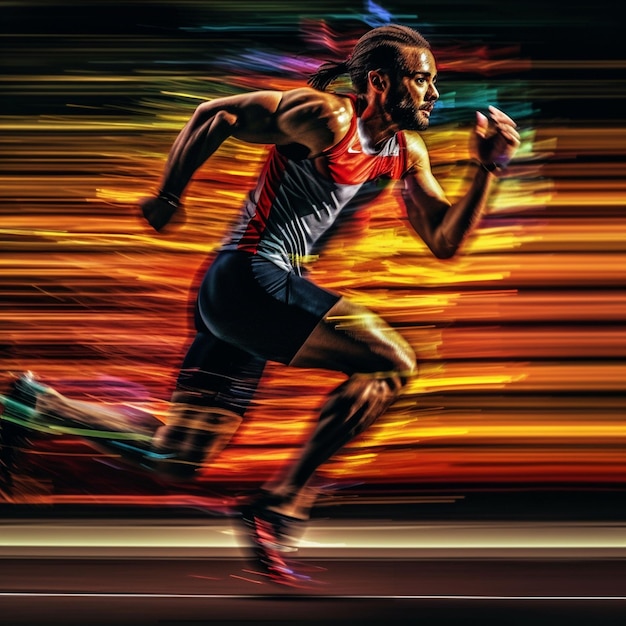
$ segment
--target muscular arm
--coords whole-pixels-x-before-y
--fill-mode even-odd
[[[201,104],[176,139],[169,153],[163,177],[161,188],[165,193],[180,197],[194,173],[220,146],[230,136],[252,143],[285,145],[296,142],[315,152],[322,150],[336,141],[335,134],[341,130],[332,127],[333,114],[329,111],[331,104],[328,95],[306,88],[287,92],[265,91],[218,99]]]
[[[496,109],[491,108],[493,122],[491,128],[486,117],[479,114],[470,147],[471,154],[478,163],[474,177],[467,192],[455,204],[449,201],[432,173],[427,151],[423,141],[418,135],[409,136],[407,141],[412,168],[405,178],[403,194],[409,222],[436,257],[443,259],[454,256],[466,235],[470,232],[484,210],[496,175],[479,164],[505,165],[512,157],[520,142],[514,122],[504,114]]]
[[[281,99],[281,92],[265,91],[249,95],[222,98],[202,103],[197,108],[174,142],[170,150],[163,175],[161,187],[161,191],[179,198],[195,172],[219,147],[230,135],[247,134],[249,138],[257,136],[262,141],[272,125],[274,115]]]
[[[184,213],[181,209],[180,198],[195,172],[219,147],[230,136],[249,142],[282,145],[297,144],[301,153],[317,154],[338,142],[348,129],[350,116],[346,114],[347,108],[346,101],[339,97],[308,88],[303,88],[285,92],[273,91],[261,91],[209,101],[201,104],[175,140],[167,159],[160,190],[157,196],[145,199],[140,204],[143,216],[155,230],[160,231],[171,221],[184,221]]]
[[[449,201],[432,173],[425,147],[418,165],[414,166],[413,171],[405,178],[403,194],[408,220],[415,232],[419,235],[436,257],[443,259],[453,257],[467,233],[471,230],[485,208],[494,177],[482,167],[478,168],[469,189],[463,197],[453,204]]]

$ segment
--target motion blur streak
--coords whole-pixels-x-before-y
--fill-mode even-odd
[[[524,144],[518,159],[505,171],[489,212],[456,259],[438,262],[404,226],[405,217],[391,191],[362,213],[355,224],[342,227],[310,271],[313,280],[379,312],[413,344],[419,357],[420,373],[388,415],[320,472],[330,483],[463,484],[623,484],[625,480],[626,272],[626,129],[614,112],[625,97],[626,86],[611,76],[626,65],[621,59],[544,58],[540,48],[525,49],[518,28],[503,28],[500,40],[460,43],[453,19],[428,7],[431,15],[403,19],[431,36],[440,62],[441,100],[424,137],[431,150],[434,171],[452,199],[463,190],[471,173],[465,144],[474,109],[496,103],[518,120]],[[46,7],[39,2],[1,3],[11,17],[1,37],[15,54],[1,60],[3,102],[0,139],[0,335],[3,389],[14,373],[30,369],[71,396],[147,410],[164,420],[173,378],[191,336],[190,299],[200,271],[234,219],[263,162],[265,148],[228,140],[194,179],[185,198],[187,224],[166,236],[149,232],[139,217],[136,201],[157,189],[167,152],[177,133],[201,100],[252,89],[296,87],[328,55],[344,53],[377,15],[337,14],[329,2],[319,4],[318,14],[298,15],[284,3],[249,3],[255,23],[233,21],[227,2],[159,2],[154,14],[141,14],[142,4],[130,2],[120,16],[106,18],[106,2],[89,3],[96,16],[88,20],[79,3],[65,2],[66,17],[44,38]],[[27,465],[13,499],[19,502],[193,502],[216,482],[244,484],[268,477],[292,454],[314,421],[324,396],[341,378],[326,371],[289,371],[270,364],[251,412],[234,442],[183,497],[130,472],[123,480],[115,461],[66,436],[41,438],[26,455]],[[572,121],[554,113],[569,98],[577,98],[581,87],[571,72],[590,71],[594,104]],[[553,26],[543,6],[532,34]],[[433,34],[428,23],[438,20],[441,27]],[[468,24],[479,34],[486,24]]]

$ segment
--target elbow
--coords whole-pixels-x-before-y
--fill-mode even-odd
[[[225,110],[219,110],[215,115],[213,123],[223,132],[225,131],[231,133],[237,124],[238,118],[236,115]]]
[[[453,258],[456,254],[459,248],[459,244],[455,244],[449,241],[440,232],[439,235],[430,247],[433,254],[438,260],[447,260]]]
[[[433,249],[431,249],[435,257],[440,260],[448,260],[454,257],[457,253],[458,247],[449,247],[440,247]]]
[[[461,243],[450,242],[445,236],[441,227],[433,227],[429,225],[426,220],[422,219],[420,215],[415,215],[409,212],[409,222],[414,230],[420,237],[434,256],[438,259],[442,260],[446,260],[455,256]]]
[[[198,105],[194,111],[191,120],[197,125],[201,125],[209,119],[215,115],[215,111],[213,103],[209,100]]]

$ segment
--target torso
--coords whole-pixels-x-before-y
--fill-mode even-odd
[[[347,133],[331,148],[311,157],[298,159],[293,146],[272,147],[256,188],[249,194],[238,224],[224,245],[224,249],[238,249],[263,256],[285,270],[299,273],[320,239],[332,226],[344,208],[379,179],[400,179],[407,169],[406,143],[402,131],[391,137],[376,154],[367,154],[363,149],[358,130],[358,119],[356,113],[351,116]]]

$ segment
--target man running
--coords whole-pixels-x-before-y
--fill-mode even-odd
[[[259,563],[273,580],[289,584],[297,580],[281,550],[289,539],[289,522],[307,519],[314,499],[309,483],[317,468],[378,418],[391,405],[416,371],[416,356],[406,341],[377,315],[340,295],[319,287],[303,276],[303,264],[345,208],[374,193],[380,180],[398,180],[410,224],[437,258],[451,258],[483,211],[498,171],[510,161],[521,142],[514,121],[492,106],[488,117],[478,113],[469,148],[475,167],[468,191],[452,204],[432,174],[427,151],[419,132],[426,129],[438,95],[436,64],[428,42],[416,31],[397,24],[373,29],[362,36],[345,62],[324,64],[310,78],[308,87],[285,91],[259,91],[201,103],[172,146],[158,195],[142,202],[143,216],[159,232],[181,212],[181,198],[193,175],[227,138],[272,146],[255,189],[247,196],[240,219],[209,268],[197,294],[196,335],[181,367],[166,424],[148,420],[134,439],[123,439],[132,429],[123,416],[90,403],[74,401],[26,375],[16,381],[4,415],[15,415],[21,403],[29,405],[32,419],[51,418],[109,433],[106,438],[92,438],[99,446],[175,479],[189,479],[223,448],[238,428],[268,360],[299,368],[321,368],[343,372],[347,379],[329,395],[311,436],[280,478],[265,485],[260,496],[243,511]],[[348,73],[355,93],[344,95],[327,91],[334,79]]]

